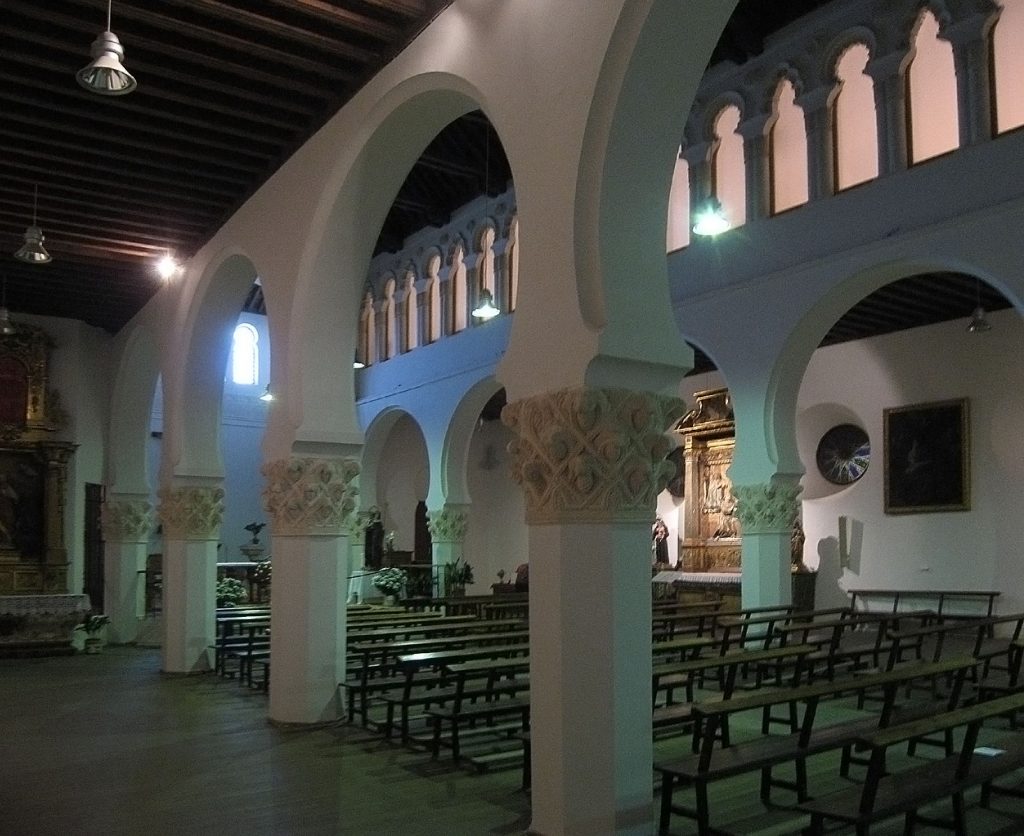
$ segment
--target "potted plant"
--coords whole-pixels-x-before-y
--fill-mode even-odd
[[[407,579],[406,571],[396,567],[387,567],[376,572],[372,579],[373,585],[385,596],[385,605],[394,606],[397,597],[405,586]]]
[[[474,582],[473,569],[469,563],[461,559],[445,564],[445,576],[446,596],[465,596],[465,587]]]
[[[218,580],[216,588],[216,604],[218,608],[227,608],[234,607],[246,601],[248,597],[245,585],[237,578],[226,577]]]
[[[271,560],[267,559],[258,563],[256,567],[252,570],[252,579],[257,587],[257,597],[259,601],[268,600],[272,574],[272,567]]]
[[[93,613],[86,616],[83,622],[74,628],[76,632],[82,632],[85,634],[84,645],[84,652],[88,654],[94,654],[99,653],[102,644],[102,640],[99,634],[103,627],[108,624],[110,620],[108,616],[104,614]]]

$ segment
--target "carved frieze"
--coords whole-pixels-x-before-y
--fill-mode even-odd
[[[359,463],[350,459],[324,459],[308,457],[297,457],[270,462],[264,465],[262,471],[267,483],[263,493],[264,506],[271,519],[272,536],[339,535],[346,533],[346,524],[355,509],[358,489],[353,482],[359,472]]]
[[[224,510],[224,489],[217,487],[203,487],[191,486],[171,489],[161,489],[158,494],[160,501],[158,514],[165,538],[179,540],[214,540],[218,538]]]
[[[799,496],[803,487],[798,484],[761,484],[750,485],[733,485],[733,493],[736,499],[735,511],[744,534],[775,533],[783,533],[790,534],[799,513]]]
[[[513,477],[525,491],[528,523],[537,524],[623,520],[648,521],[654,510],[657,496],[675,470],[665,458],[672,446],[665,432],[684,409],[682,400],[623,389],[574,388],[538,395],[505,406],[501,420],[517,434],[509,446]]]
[[[436,543],[462,543],[465,538],[468,526],[468,514],[457,506],[445,505],[442,509],[428,511],[428,524],[432,541]]]
[[[148,541],[153,525],[152,504],[144,500],[115,500],[109,499],[104,502],[101,515],[101,522],[104,539],[109,542],[141,543]]]

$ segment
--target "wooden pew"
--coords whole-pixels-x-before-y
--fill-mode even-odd
[[[799,801],[807,800],[806,758],[817,753],[839,749],[848,750],[859,736],[886,726],[896,719],[895,702],[897,690],[915,677],[957,674],[957,684],[951,701],[957,697],[963,676],[977,664],[970,656],[938,663],[923,663],[891,671],[778,690],[765,689],[732,699],[704,701],[694,705],[694,716],[702,725],[699,753],[654,765],[663,778],[659,832],[667,833],[671,815],[677,813],[696,819],[701,836],[711,833],[708,787],[712,782],[754,771],[761,771],[760,796],[768,804],[772,786],[782,786],[795,790]],[[805,705],[799,732],[783,735],[764,735],[760,738],[726,748],[715,747],[719,728],[730,715],[743,711],[760,710],[766,714],[775,705],[798,702]],[[820,728],[814,728],[819,700],[857,692],[868,687],[886,689],[886,700],[880,715]],[[695,809],[673,804],[673,791],[683,786],[693,786],[696,796]],[[788,782],[773,778],[772,769],[786,763],[795,763],[796,781]]]
[[[869,824],[900,814],[906,815],[905,832],[911,834],[920,807],[948,798],[952,799],[953,829],[960,834],[968,834],[963,793],[970,787],[983,785],[982,805],[987,806],[993,780],[1024,766],[1024,735],[1016,733],[999,742],[992,753],[978,752],[976,746],[979,730],[986,720],[1024,710],[1024,693],[1016,693],[884,729],[858,738],[857,742],[870,750],[869,768],[863,786],[829,794],[799,805],[799,809],[811,815],[810,826],[806,833],[816,836],[823,833],[826,820],[856,826],[858,833],[868,834]],[[960,752],[938,761],[931,760],[918,766],[892,773],[887,770],[887,750],[893,746],[940,732],[949,734],[961,727],[967,727]],[[1018,790],[998,790],[1024,797]]]

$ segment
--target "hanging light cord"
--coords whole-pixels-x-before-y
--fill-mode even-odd
[[[33,226],[37,226],[37,216],[38,194],[38,184],[35,184],[34,189],[33,216]]]
[[[106,31],[111,31],[111,10],[112,0],[108,0],[107,21],[106,27]]]

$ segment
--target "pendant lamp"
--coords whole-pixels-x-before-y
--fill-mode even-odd
[[[15,258],[30,264],[47,264],[53,259],[44,247],[44,235],[37,222],[38,186],[35,186],[34,195],[32,225],[27,228],[24,237],[24,243],[15,254]]]
[[[116,96],[128,94],[137,87],[136,79],[123,67],[124,51],[117,36],[111,31],[111,6],[112,0],[108,0],[107,22],[106,29],[94,41],[91,47],[91,53],[93,60],[75,75],[81,86],[90,91],[101,95]]]

